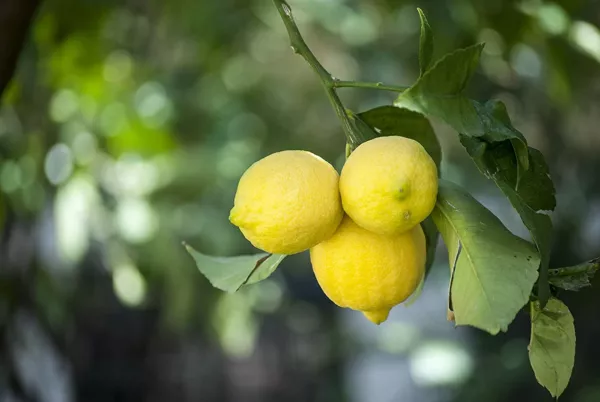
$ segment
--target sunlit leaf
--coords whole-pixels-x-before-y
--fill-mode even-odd
[[[229,257],[216,257],[203,254],[197,251],[187,244],[183,244],[194,259],[199,270],[209,281],[214,287],[227,292],[234,292],[244,285],[252,284],[263,280],[270,276],[285,257],[285,255],[262,253],[252,255],[248,255]]]
[[[517,166],[511,143],[507,141],[496,144],[490,144],[481,140],[461,135],[461,141],[481,172],[496,183],[519,214],[523,222],[530,232],[540,256],[540,263],[538,287],[537,293],[542,305],[548,300],[550,293],[547,274],[551,244],[552,223],[550,217],[542,211],[554,209],[556,204],[555,190],[549,175],[547,166],[542,154],[534,148],[528,148],[531,167],[518,179]],[[518,187],[516,181],[520,181]]]
[[[439,117],[445,121],[459,132],[464,133],[474,133],[477,137],[484,134],[482,125],[478,118],[474,105],[463,93],[478,64],[480,54],[483,48],[482,43],[467,48],[458,50],[446,55],[436,63],[416,81],[414,85],[399,95],[394,104],[423,114]]]
[[[458,186],[442,181],[439,188],[438,201],[432,215],[434,221],[448,249],[451,268],[451,305],[457,325],[470,325],[494,334],[506,330],[520,309],[528,302],[531,291],[536,280],[539,261],[536,251],[531,244],[513,234],[501,223],[499,219]]]
[[[543,309],[538,301],[531,303],[531,338],[529,348],[529,358],[537,380],[543,386],[555,397],[559,397],[568,385],[574,364],[576,337],[573,317],[566,305],[556,298],[551,298]]]
[[[527,170],[529,160],[526,141],[522,134],[504,120],[505,114],[504,106],[498,102],[489,102],[485,104],[481,104],[465,96],[464,91],[478,64],[483,44],[477,44],[448,54],[438,61],[426,72],[421,76],[413,86],[399,95],[394,104],[426,115],[440,118],[461,134],[471,137],[480,138],[488,142],[511,141],[521,169]]]

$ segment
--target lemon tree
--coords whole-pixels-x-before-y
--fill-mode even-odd
[[[552,224],[550,214],[556,206],[555,190],[543,154],[528,145],[525,135],[514,127],[503,103],[497,100],[480,101],[468,98],[466,89],[478,65],[483,43],[452,51],[436,60],[432,30],[423,12],[417,9],[421,25],[419,48],[420,76],[411,86],[390,85],[377,82],[347,81],[335,78],[323,67],[304,41],[294,20],[291,7],[283,0],[272,0],[287,30],[293,51],[303,57],[320,81],[339,121],[346,140],[345,158],[350,162],[354,151],[369,140],[390,136],[418,142],[432,162],[434,173],[419,181],[419,172],[406,176],[406,161],[380,158],[375,169],[364,162],[351,169],[360,180],[394,186],[421,187],[424,183],[436,182],[443,151],[428,119],[435,118],[452,128],[479,171],[499,188],[519,215],[530,234],[530,239],[523,239],[510,232],[497,217],[459,186],[441,179],[434,206],[427,207],[415,221],[411,231],[423,231],[426,250],[422,250],[423,236],[418,241],[394,238],[409,236],[407,231],[394,235],[373,233],[390,221],[382,218],[403,212],[403,206],[370,193],[367,198],[374,197],[377,214],[357,214],[351,205],[344,205],[347,214],[359,219],[358,225],[346,217],[336,233],[329,237],[321,234],[317,245],[302,244],[299,248],[311,247],[313,269],[324,291],[338,305],[363,311],[370,320],[379,323],[385,319],[390,308],[412,294],[410,300],[416,298],[431,266],[440,233],[449,254],[448,319],[458,326],[473,326],[492,335],[507,331],[517,314],[528,314],[531,322],[531,340],[527,351],[536,379],[555,397],[559,397],[568,385],[575,361],[575,327],[572,313],[559,298],[564,291],[577,291],[590,286],[593,275],[600,267],[600,258],[566,267],[550,267]],[[248,256],[216,257],[201,253],[186,245],[201,271],[215,287],[229,292],[264,279],[274,272],[289,252],[263,253]],[[344,106],[337,93],[337,89],[354,87],[393,92],[398,94],[392,105],[383,105],[367,111],[353,111]],[[282,236],[293,229],[296,216],[281,220],[280,205],[261,201],[261,208],[271,206],[271,211],[260,210],[268,220],[275,216]],[[371,282],[360,274],[348,281],[348,268],[353,276],[367,267],[375,272]],[[402,262],[396,261],[405,248],[415,250],[420,248],[420,252]],[[388,275],[379,275],[384,261],[395,268]],[[365,189],[358,184],[347,191],[351,198]],[[318,223],[305,230],[314,242]],[[386,182],[381,176],[395,179]]]

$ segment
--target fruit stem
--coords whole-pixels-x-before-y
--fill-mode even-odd
[[[360,144],[362,141],[361,135],[357,133],[335,89],[345,87],[366,88],[398,92],[404,91],[407,88],[366,82],[344,81],[334,78],[322,65],[311,51],[305,42],[296,24],[292,14],[292,10],[285,0],[273,0],[273,3],[278,11],[287,31],[289,38],[291,47],[293,51],[303,57],[313,70],[317,74],[336,113],[342,125],[343,130],[348,140],[351,144]]]

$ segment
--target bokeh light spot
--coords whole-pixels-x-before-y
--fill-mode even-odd
[[[558,35],[565,33],[567,30],[570,22],[569,17],[565,10],[559,5],[555,3],[548,3],[541,5],[537,13],[538,19],[541,27],[549,34]]]
[[[63,89],[55,93],[50,102],[50,108],[49,113],[52,120],[60,123],[65,122],[71,118],[78,110],[79,104],[79,100],[77,94],[71,90]]]
[[[137,91],[135,95],[135,106],[138,114],[147,126],[151,127],[159,127],[165,124],[173,115],[173,107],[169,99],[163,86],[156,82],[149,82],[142,85]]]
[[[74,156],[76,161],[80,164],[85,165],[91,162],[94,158],[96,154],[97,148],[97,141],[95,136],[90,133],[86,131],[82,131],[77,134],[73,140],[72,145]]]
[[[542,61],[536,51],[529,46],[522,44],[516,44],[511,51],[511,64],[514,70],[522,77],[537,78],[541,75],[542,69]]]
[[[0,188],[6,193],[11,193],[15,191],[21,187],[22,183],[22,172],[20,166],[16,162],[9,160],[4,163],[1,168],[0,175]]]
[[[99,120],[99,127],[103,134],[107,136],[111,136],[116,135],[123,131],[127,127],[128,123],[127,110],[124,104],[119,102],[108,104],[101,112]]]
[[[130,76],[132,69],[132,65],[133,65],[131,57],[128,52],[120,50],[113,52],[106,58],[103,71],[103,76],[106,81],[112,83],[117,83],[126,79]]]
[[[579,49],[593,58],[600,62],[600,32],[597,27],[589,23],[582,21],[577,21],[572,24],[569,36],[571,40]]]
[[[370,19],[368,15],[362,12],[360,13],[350,12],[342,22],[340,28],[340,34],[343,40],[348,44],[356,46],[365,45],[376,40],[378,36],[377,22]]]
[[[69,178],[73,170],[73,158],[71,150],[64,144],[60,143],[54,145],[48,152],[45,159],[44,169],[46,176],[50,182],[55,185],[61,184]]]
[[[485,46],[482,51],[486,54],[494,56],[500,56],[503,54],[505,47],[504,39],[502,37],[498,32],[492,29],[486,28],[481,30],[478,36],[478,42],[485,42]]]
[[[97,193],[95,187],[91,178],[80,176],[75,176],[62,187],[57,194],[54,210],[58,248],[61,256],[64,260],[72,264],[78,262],[83,257],[89,246],[89,237],[91,221],[97,200]]]
[[[472,371],[473,367],[473,362],[472,358],[460,345],[449,342],[427,342],[415,350],[410,357],[410,372],[413,379],[416,383],[422,386],[430,386],[451,385],[463,382],[468,378]]]
[[[131,264],[123,264],[115,267],[113,274],[113,287],[115,294],[124,305],[131,307],[139,306],[145,299],[147,290],[146,281],[137,268]]]
[[[242,54],[235,57],[228,61],[223,70],[222,74],[222,78],[225,85],[229,90],[242,92],[254,86],[260,79],[261,75],[261,71],[253,59],[246,55]]]
[[[271,313],[276,311],[281,305],[283,294],[282,286],[276,281],[271,279],[266,279],[255,286],[248,288],[254,299],[254,309],[264,313]]]
[[[420,331],[418,327],[409,323],[399,322],[389,322],[386,326],[382,326],[378,338],[378,344],[380,349],[389,353],[394,353],[399,354],[407,352],[419,342],[420,338]]]
[[[158,220],[153,210],[146,200],[135,198],[127,198],[119,202],[116,214],[117,225],[119,232],[124,239],[135,244],[143,243],[151,239],[158,227]]]

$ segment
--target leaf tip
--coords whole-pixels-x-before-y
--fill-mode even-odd
[[[182,245],[186,250],[187,252],[191,254],[195,251],[187,242],[183,241],[182,240]]]

